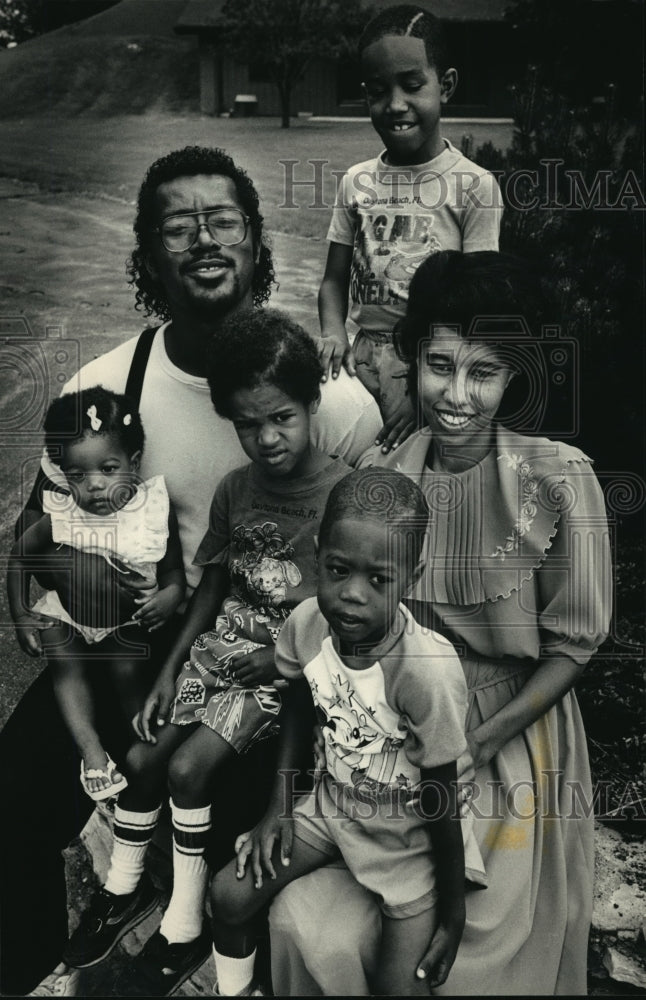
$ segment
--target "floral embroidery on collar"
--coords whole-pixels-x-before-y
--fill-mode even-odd
[[[517,472],[520,482],[521,509],[520,514],[511,532],[506,539],[504,545],[498,545],[491,555],[504,561],[506,555],[518,548],[521,537],[529,533],[538,510],[536,496],[538,488],[533,466],[520,455],[504,451],[498,457],[498,461],[505,461],[508,468]]]

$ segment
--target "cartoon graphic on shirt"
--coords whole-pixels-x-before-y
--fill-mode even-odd
[[[232,533],[232,546],[242,553],[242,558],[233,559],[229,567],[231,575],[247,594],[251,605],[270,613],[286,601],[287,587],[297,587],[302,581],[301,572],[291,558],[295,550],[277,529],[277,523],[267,521],[260,525],[248,526],[239,524]]]
[[[381,305],[385,303],[393,304],[406,299],[411,278],[418,266],[428,255],[442,250],[442,243],[432,232],[434,221],[433,215],[404,213],[393,214],[381,212],[375,214],[359,209],[360,224],[356,237],[351,270],[351,292],[353,300],[365,304]]]
[[[296,565],[290,561],[281,561],[275,558],[263,557],[255,567],[247,572],[247,585],[272,605],[283,603],[286,597],[287,585],[294,587],[301,583],[301,574]]]
[[[319,719],[329,751],[328,756],[333,771],[336,758],[351,769],[350,781],[355,790],[371,801],[378,801],[380,797],[391,799],[394,789],[409,794],[413,786],[409,775],[395,772],[402,766],[399,751],[404,746],[404,738],[392,735],[375,720],[375,710],[369,705],[363,704],[350,682],[338,673],[332,677],[332,693],[324,696],[326,708],[321,704],[321,695],[316,684],[311,684],[312,691]]]

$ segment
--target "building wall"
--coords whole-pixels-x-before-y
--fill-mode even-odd
[[[254,80],[250,79],[249,65],[238,63],[226,55],[221,58],[222,76],[221,111],[231,111],[234,107],[236,94],[254,94],[257,99],[257,114],[275,116],[281,113],[278,89],[272,82]],[[330,114],[336,106],[336,80],[328,62],[321,60],[314,60],[309,66],[302,80],[296,83],[292,91],[291,100],[291,112],[293,116],[300,112],[311,112],[315,114]],[[214,51],[208,58],[217,61],[217,56]],[[207,75],[203,71],[202,80]]]
[[[510,27],[502,24],[462,24],[450,26],[449,37],[452,64],[457,67],[460,81],[455,96],[446,110],[448,115],[481,117],[509,115],[512,109],[508,83],[517,75]],[[254,95],[257,99],[256,114],[266,116],[278,116],[281,112],[278,90],[272,82],[252,78],[249,66],[238,62],[225,54],[219,54],[215,44],[200,40],[201,111],[210,115],[233,111],[237,94]],[[353,115],[366,113],[358,82],[352,96],[353,86],[345,72],[346,101],[339,93],[339,61],[329,59],[315,59],[308,67],[303,78],[293,88],[291,98],[291,113],[294,117],[300,112],[310,112],[315,115]]]

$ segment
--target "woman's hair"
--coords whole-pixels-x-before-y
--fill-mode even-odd
[[[462,338],[493,343],[507,365],[517,374],[522,376],[516,383],[513,394],[519,404],[529,387],[520,388],[529,378],[534,388],[543,371],[533,334],[541,313],[541,298],[539,278],[522,259],[509,254],[493,251],[465,253],[458,251],[441,251],[425,258],[418,267],[410,283],[405,317],[397,325],[394,335],[396,349],[400,358],[409,364],[408,385],[413,399],[417,397],[418,361],[422,344],[433,338],[434,327],[454,327]]]
[[[136,287],[136,308],[143,307],[144,315],[155,315],[164,320],[170,319],[170,312],[165,290],[161,282],[150,274],[146,262],[152,251],[154,230],[160,221],[157,217],[156,194],[161,185],[181,177],[203,175],[215,175],[229,178],[234,183],[238,200],[243,211],[249,217],[254,251],[257,256],[252,283],[253,302],[256,306],[268,301],[275,278],[271,249],[263,230],[263,217],[260,212],[258,195],[253,183],[245,171],[236,165],[231,157],[222,149],[208,147],[189,146],[172,152],[154,162],[146,173],[139,192],[134,228],[136,247],[127,263],[128,282]]]
[[[139,414],[128,396],[117,394],[98,385],[77,392],[67,393],[59,397],[50,404],[44,420],[45,446],[49,458],[55,465],[60,465],[66,446],[87,436],[104,436],[114,438],[129,457],[144,448],[144,433]]]
[[[231,418],[230,400],[233,393],[240,389],[251,389],[263,384],[275,385],[291,399],[306,405],[313,403],[320,395],[320,381],[324,373],[314,341],[305,331],[285,313],[274,309],[264,308],[243,311],[228,317],[214,335],[209,346],[207,376],[215,409],[222,417]]]
[[[429,507],[425,497],[418,485],[406,475],[393,469],[373,467],[352,471],[334,486],[329,495],[319,529],[319,541],[322,546],[328,541],[332,526],[343,519],[353,519],[359,521],[368,518],[377,519],[391,535],[403,536],[409,544],[399,545],[400,551],[405,554],[410,563],[408,568],[412,572],[420,557],[430,517]]]
[[[360,55],[370,45],[389,35],[394,35],[420,38],[424,43],[428,64],[435,68],[439,79],[443,76],[449,65],[449,60],[445,35],[441,21],[431,13],[415,5],[404,4],[386,8],[369,21],[359,38],[358,49]]]

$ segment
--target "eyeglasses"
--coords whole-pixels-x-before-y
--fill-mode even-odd
[[[222,246],[234,246],[243,242],[246,237],[249,218],[236,208],[222,208],[207,212],[188,213],[169,217],[154,231],[159,233],[162,243],[166,250],[172,253],[181,253],[192,247],[196,240],[201,229],[206,227],[212,238]]]

